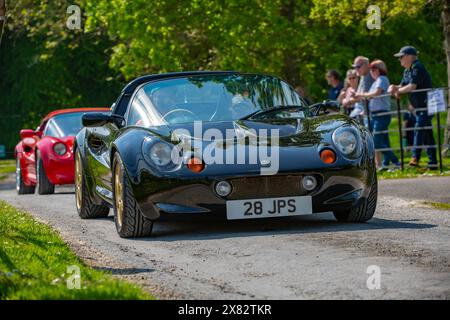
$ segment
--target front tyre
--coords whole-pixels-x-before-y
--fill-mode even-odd
[[[123,238],[138,237],[150,236],[152,232],[153,222],[147,218],[143,216],[135,199],[121,159],[118,153],[115,153],[113,163],[113,189],[115,225],[119,236]]]
[[[361,202],[359,206],[353,208],[348,211],[342,211],[334,212],[334,215],[337,220],[341,222],[366,222],[372,218],[374,214],[376,209],[378,190],[377,180],[377,176],[375,172],[371,187],[371,189],[368,196],[365,200]]]
[[[16,164],[16,188],[17,192],[19,195],[28,194],[34,194],[35,190],[35,186],[28,186],[24,184],[20,163],[20,159],[18,158],[17,157]]]
[[[109,207],[102,205],[97,205],[93,203],[90,197],[86,184],[80,152],[77,148],[75,155],[75,191],[76,205],[77,211],[79,215],[82,219],[89,219],[107,217],[109,213]]]
[[[45,172],[45,171],[42,158],[40,157],[40,153],[39,149],[36,153],[36,172],[37,184],[38,194],[43,195],[49,194],[53,194],[54,192],[55,186],[49,180]]]

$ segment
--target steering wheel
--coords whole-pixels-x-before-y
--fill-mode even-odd
[[[166,118],[176,113],[185,113],[189,114],[189,118],[190,117],[196,118],[194,117],[196,116],[192,111],[185,109],[178,108],[180,109],[175,109],[168,112],[162,117],[162,119],[167,121],[167,119]],[[170,122],[169,120],[168,122]]]

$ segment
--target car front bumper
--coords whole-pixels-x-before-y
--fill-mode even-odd
[[[350,166],[342,168],[335,168],[331,170],[288,173],[282,173],[271,176],[242,176],[210,177],[202,179],[165,179],[157,178],[144,172],[139,183],[133,185],[134,194],[142,212],[148,219],[157,220],[162,212],[173,213],[196,213],[225,211],[227,200],[238,200],[303,196],[308,195],[312,197],[313,213],[348,210],[357,205],[368,196],[374,175],[373,169]],[[217,182],[227,180],[232,186],[233,190],[229,196],[223,197],[216,194],[214,187]],[[318,186],[313,191],[306,191],[302,186],[302,178],[307,175],[312,175],[317,178]]]
[[[74,158],[72,153],[67,153],[66,155],[62,156],[53,155],[48,157],[47,161],[45,164],[45,171],[48,178],[51,183],[56,185],[73,184],[74,182]]]

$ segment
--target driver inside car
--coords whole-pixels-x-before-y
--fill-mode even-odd
[[[256,110],[254,105],[251,99],[250,98],[250,94],[249,90],[245,89],[241,93],[237,93],[233,96],[232,100],[231,111],[233,118],[234,119],[236,120],[246,116],[250,114]]]

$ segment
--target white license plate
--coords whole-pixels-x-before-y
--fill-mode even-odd
[[[247,219],[260,218],[281,217],[290,216],[307,215],[312,214],[312,196],[301,196],[297,197],[270,198],[262,199],[234,200],[226,201],[227,215],[227,220]]]

